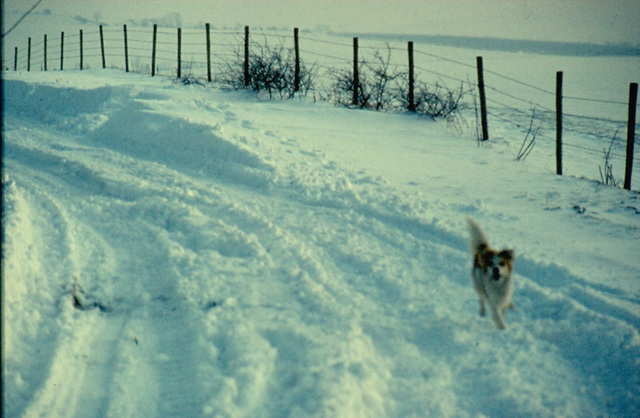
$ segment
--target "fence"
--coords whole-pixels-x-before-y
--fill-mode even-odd
[[[527,126],[527,110],[488,97],[487,93],[532,107],[534,113],[538,109],[541,120],[552,120],[555,115],[555,138],[537,133],[538,138],[556,142],[556,174],[563,175],[563,148],[569,148],[597,154],[604,152],[581,144],[563,143],[563,133],[567,128],[581,135],[591,135],[601,139],[610,139],[605,133],[593,132],[594,127],[602,126],[602,132],[612,132],[611,126],[617,126],[616,132],[626,125],[626,152],[624,156],[620,152],[605,151],[605,158],[616,157],[625,159],[624,189],[630,190],[634,153],[637,99],[637,83],[630,83],[628,103],[617,101],[563,95],[563,72],[556,72],[556,92],[549,91],[525,82],[485,69],[482,57],[476,57],[476,66],[415,49],[413,42],[407,42],[407,48],[386,45],[389,54],[407,53],[405,63],[386,61],[385,72],[390,68],[407,68],[406,72],[394,73],[407,78],[405,110],[416,112],[415,89],[418,70],[440,80],[447,80],[468,85],[477,91],[479,103],[477,129],[479,140],[489,140],[489,116],[522,129]],[[43,40],[35,43],[28,37],[26,54],[22,55],[16,46],[14,50],[13,70],[32,71],[32,65],[37,61],[43,71],[71,69],[117,68],[140,73],[171,75],[178,78],[189,77],[215,83],[216,75],[228,70],[229,64],[242,55],[244,86],[249,88],[251,81],[249,65],[252,42],[249,27],[245,27],[243,31],[213,30],[208,22],[203,30],[166,30],[154,25],[151,32],[139,28],[129,29],[126,24],[121,29],[99,26],[97,30],[85,32],[81,29],[76,37],[61,32],[59,39],[51,39],[44,35]],[[358,93],[361,89],[361,66],[367,62],[360,54],[365,49],[379,57],[379,49],[360,47],[357,36],[351,44],[301,36],[296,27],[292,35],[262,33],[265,45],[275,38],[277,43],[292,43],[294,54],[294,91],[299,92],[301,80],[301,55],[321,60],[323,64],[313,64],[323,71],[324,82],[334,77],[336,66],[349,68],[350,79],[351,105],[358,105]],[[563,111],[563,101],[601,103],[626,108],[627,121],[568,113]],[[555,97],[555,109],[505,91],[485,82],[485,73],[534,92]],[[477,80],[467,80],[427,68],[429,64],[415,65],[419,56],[423,61],[438,60],[477,73]],[[321,44],[321,49],[300,49],[301,40],[307,45]],[[531,133],[533,118],[532,114],[527,135]],[[506,111],[510,112],[508,118],[500,114]],[[584,121],[589,121],[588,128],[584,128]],[[530,141],[527,151],[534,145]]]

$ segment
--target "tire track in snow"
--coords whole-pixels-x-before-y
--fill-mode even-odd
[[[624,294],[605,285],[592,284],[587,280],[570,273],[567,269],[554,264],[544,264],[524,258],[519,262],[521,274],[530,278],[540,285],[557,291],[561,290],[569,297],[593,311],[602,313],[626,323],[635,329],[640,331],[640,314],[624,308],[625,303],[629,302],[634,304],[638,302],[632,294]]]
[[[254,247],[253,251],[245,250],[241,261],[235,261],[235,277],[225,276],[225,282],[216,281],[217,295],[222,302],[208,313],[218,326],[213,329],[210,338],[216,348],[219,363],[216,396],[208,404],[208,410],[228,411],[241,410],[245,415],[265,406],[275,415],[338,411],[346,393],[333,392],[335,386],[349,388],[350,400],[362,410],[382,411],[381,398],[373,396],[378,387],[370,388],[367,395],[350,373],[349,364],[343,360],[349,347],[341,348],[341,336],[359,346],[361,333],[349,327],[355,311],[349,307],[350,295],[318,258],[314,248],[299,237],[289,223],[272,214],[292,214],[297,223],[300,219],[298,209],[308,213],[307,207],[295,208],[295,202],[275,200],[228,190],[213,199],[207,198],[205,190],[191,187],[197,198],[189,201],[189,206],[197,206],[201,212],[190,220],[198,224],[198,218],[210,224],[209,231],[221,222],[249,248]],[[222,269],[219,264],[235,256],[228,253],[218,255],[207,270],[213,273]],[[305,375],[298,362],[306,363],[316,373],[313,379]],[[271,398],[268,393],[288,393],[287,400]],[[362,398],[367,396],[377,399],[372,407],[362,403]],[[238,263],[245,265],[246,275],[237,275]],[[194,292],[209,287],[202,281]],[[331,340],[336,348],[327,351],[326,346]],[[184,236],[193,236],[193,231],[185,230]],[[216,222],[206,221],[209,212]],[[189,226],[177,220],[171,224]],[[195,262],[208,263],[197,257]],[[192,271],[203,270],[192,265]],[[246,352],[246,346],[252,346],[252,351]],[[317,349],[316,344],[326,348]]]
[[[549,414],[557,413],[566,407],[566,414],[581,409],[586,415],[605,409],[616,415],[635,415],[640,401],[636,388],[640,387],[640,378],[635,371],[640,363],[640,343],[638,318],[635,313],[624,308],[628,295],[620,295],[604,286],[594,286],[585,280],[570,274],[567,270],[551,265],[544,265],[524,256],[518,256],[516,263],[516,313],[510,315],[513,326],[511,333],[523,346],[510,347],[495,359],[511,357],[519,362],[523,360],[522,353],[514,352],[514,348],[526,352],[527,341],[533,338],[548,348],[550,354],[532,351],[530,359],[548,357],[549,363],[539,365],[544,372],[541,376],[529,376],[532,382],[514,381],[514,386],[519,386],[521,393],[513,398],[518,398],[518,402],[507,401],[512,405],[507,409],[525,414],[540,410],[540,405],[533,404],[529,411],[523,395],[529,388],[532,397],[541,396],[534,391],[555,381],[556,385],[554,397],[545,394]],[[435,227],[435,238],[428,238],[429,232],[419,232],[415,235],[432,244],[443,241],[458,256],[460,246],[443,231],[439,233]],[[441,344],[445,341],[457,341],[465,332],[444,333],[431,329]],[[568,390],[559,382],[571,375],[577,390]],[[495,393],[507,393],[506,388],[494,385],[498,379],[486,383],[487,387],[495,387]],[[477,412],[499,414],[504,406],[494,410],[490,404]],[[583,393],[591,393],[589,402],[579,400]],[[407,230],[403,223],[392,222],[402,230]],[[447,257],[441,257],[438,261],[446,265]],[[549,364],[557,364],[556,370],[549,370]],[[492,358],[495,354],[485,352],[481,354]],[[454,350],[457,356],[464,357],[464,353]],[[468,406],[471,411],[479,404]],[[451,357],[451,363],[455,363],[457,358]],[[468,277],[466,269],[461,274]],[[416,223],[416,230],[421,231],[420,227]],[[457,269],[450,269],[456,275]],[[418,330],[421,324],[414,324]],[[459,348],[459,344],[450,344]]]
[[[74,411],[83,416],[100,415],[106,412],[122,412],[196,415],[200,414],[200,402],[188,402],[192,395],[199,393],[191,386],[197,377],[190,367],[193,352],[189,350],[190,342],[194,337],[172,283],[177,278],[168,271],[145,278],[144,269],[157,273],[167,255],[151,245],[147,254],[138,251],[157,237],[133,225],[127,225],[128,240],[114,239],[113,226],[127,221],[109,210],[118,187],[116,180],[109,179],[109,200],[100,196],[106,183],[99,179],[109,177],[103,170],[114,169],[89,158],[84,161],[60,157],[56,146],[48,151],[44,144],[38,152],[17,145],[11,148],[10,159],[32,163],[14,171],[29,172],[34,184],[46,185],[47,192],[40,191],[36,201],[49,201],[51,207],[73,208],[74,214],[65,213],[62,221],[51,222],[52,226],[43,230],[42,236],[49,237],[51,232],[74,226],[74,234],[66,233],[50,242],[49,248],[54,251],[61,250],[63,255],[45,258],[57,272],[60,288],[56,293],[63,312],[56,324],[48,323],[48,327],[60,330],[58,338],[51,345],[53,355],[47,359],[50,363],[48,376],[29,404],[28,414],[54,410],[64,414]],[[108,307],[108,313],[73,310],[69,284],[81,272],[80,280],[93,297],[103,297],[99,305]],[[140,367],[132,353],[127,353],[124,345],[133,346],[135,341],[136,346],[151,343],[158,352],[152,360],[149,368]],[[142,277],[126,277],[121,270],[136,257],[151,259],[156,265],[138,265],[124,272],[139,271]],[[105,219],[92,227],[99,235],[97,241],[102,247],[93,242],[91,229],[83,230],[84,218],[95,222],[94,211]],[[87,254],[111,254],[107,271],[96,269],[92,264],[96,259]],[[138,403],[130,397],[149,392],[155,390],[147,399],[157,399],[155,404]],[[121,365],[127,364],[147,374],[133,375]],[[158,320],[159,301],[170,313]],[[122,191],[125,197],[131,197],[131,188],[125,187]],[[132,247],[118,248],[124,242],[130,242]],[[96,199],[86,202],[87,193]],[[156,379],[161,385],[146,384]],[[118,282],[131,279],[130,285]],[[74,266],[63,269],[65,262]],[[168,333],[165,325],[171,325]],[[131,355],[123,358],[123,352]]]
[[[64,240],[64,234],[49,226],[60,223],[60,214],[55,212],[58,208],[50,201],[48,196],[32,189],[27,177],[17,176],[3,179],[3,319],[7,321],[3,328],[3,376],[4,382],[15,389],[5,392],[4,399],[9,407],[3,410],[10,415],[19,415],[24,407],[46,378],[43,372],[52,360],[39,350],[47,351],[54,346],[59,333],[54,325],[59,314],[56,306],[66,279],[64,271],[69,269],[64,247],[60,248],[58,243]],[[59,269],[51,267],[58,264]]]
[[[372,350],[383,357],[408,359],[386,367],[393,377],[388,384],[396,402],[392,410],[398,415],[427,413],[447,415],[456,413],[450,405],[457,405],[464,410],[487,414],[499,414],[508,402],[510,411],[525,414],[541,410],[538,405],[527,405],[527,398],[538,396],[537,388],[549,383],[546,366],[538,375],[528,377],[533,381],[516,394],[508,388],[512,382],[522,386],[521,376],[506,379],[503,374],[516,365],[525,363],[528,356],[520,352],[523,348],[516,343],[506,344],[484,319],[469,321],[477,312],[477,302],[470,285],[469,272],[466,266],[469,257],[466,250],[437,243],[449,240],[438,235],[431,238],[416,219],[413,228],[408,228],[410,218],[400,223],[391,218],[387,224],[378,220],[385,217],[369,218],[356,213],[346,222],[337,222],[323,248],[328,254],[323,263],[333,260],[352,294],[364,295],[357,303],[358,319],[366,335],[372,342]],[[546,409],[550,413],[574,402],[575,394],[563,384],[555,381],[557,392]],[[480,401],[488,392],[495,398],[507,393],[498,405]],[[479,380],[486,389],[485,395],[474,389]],[[532,355],[541,358],[541,353],[524,349]],[[451,305],[443,309],[442,301],[450,300]],[[566,372],[563,376],[574,375],[565,365]],[[467,398],[457,398],[458,393],[466,393]],[[554,352],[548,359],[558,362]],[[438,393],[432,397],[424,397],[424,393]],[[476,370],[467,369],[470,364],[476,364]],[[406,229],[413,229],[415,235],[408,234]],[[406,262],[409,253],[413,262]],[[474,378],[466,379],[473,372]]]
[[[384,332],[375,332],[385,321],[377,321],[376,325],[367,327],[376,343],[397,334],[391,349],[397,353],[403,344],[409,358],[412,354],[406,337],[414,333],[418,337],[412,342],[431,359],[441,359],[438,365],[430,364],[422,371],[424,379],[435,375],[426,371],[431,367],[439,368],[442,375],[460,375],[459,383],[468,373],[481,373],[472,380],[475,387],[480,381],[487,391],[482,393],[465,384],[443,381],[433,384],[443,396],[441,405],[437,400],[426,401],[421,410],[441,414],[452,413],[445,408],[453,402],[460,402],[465,410],[494,415],[508,410],[518,414],[530,414],[545,410],[550,414],[577,411],[591,414],[604,409],[622,415],[636,412],[632,407],[638,400],[633,388],[639,385],[638,377],[633,372],[638,361],[638,335],[632,314],[601,302],[594,302],[582,293],[574,291],[577,285],[569,286],[570,292],[559,303],[552,291],[531,292],[531,283],[541,279],[537,277],[544,269],[524,257],[520,260],[522,267],[518,272],[515,315],[510,314],[513,328],[505,339],[511,340],[506,344],[499,335],[488,337],[477,332],[473,325],[454,319],[459,315],[464,317],[477,310],[473,292],[469,292],[468,269],[452,268],[451,262],[467,264],[468,254],[457,245],[441,247],[436,242],[456,243],[443,232],[432,238],[415,222],[416,246],[423,242],[425,254],[432,250],[431,256],[416,255],[422,274],[431,284],[421,292],[409,283],[403,285],[411,289],[411,296],[421,295],[423,304],[444,297],[460,301],[472,298],[467,311],[452,308],[446,313],[427,308],[420,309],[421,320],[409,319],[410,327],[402,323],[384,327]],[[539,361],[540,374],[518,375],[500,375],[510,369],[531,370],[530,361]],[[376,279],[374,267],[380,260],[366,259],[359,263],[347,262],[370,269],[363,274],[369,279]],[[540,319],[541,308],[553,316],[554,309],[567,310],[552,322]],[[407,223],[391,220],[388,226],[404,233]],[[429,263],[446,267],[451,276],[442,276],[443,270],[428,271]],[[533,338],[549,349],[543,353],[527,343]],[[553,278],[561,282],[581,282],[565,274]],[[499,399],[498,403],[477,402],[484,397],[483,393]],[[477,370],[457,369],[456,364],[477,364]],[[459,399],[452,401],[456,393],[467,393],[472,402]],[[403,298],[391,297],[391,312],[395,304],[401,307]],[[417,379],[421,384],[416,396],[429,390],[422,379]],[[384,275],[399,282],[397,273],[390,269]],[[562,382],[570,376],[576,387],[568,388]],[[408,317],[400,308],[393,317]],[[588,403],[581,399],[584,393],[592,393]],[[373,219],[367,219],[368,229],[373,230]],[[406,240],[400,253],[407,255]],[[413,365],[426,362],[422,359],[414,359]],[[397,373],[411,373],[400,366]],[[388,248],[379,253],[389,254],[392,250]],[[402,414],[420,412],[407,410]],[[402,391],[412,390],[404,385]],[[413,308],[420,302],[414,299]],[[455,389],[447,392],[447,385]],[[554,389],[539,390],[549,386]],[[534,402],[537,397],[542,404]],[[509,388],[518,387],[518,392]],[[563,321],[565,314],[569,321]]]
[[[636,372],[640,359],[640,331],[637,314],[627,310],[620,304],[620,300],[607,299],[598,291],[594,291],[586,280],[573,275],[565,269],[554,265],[541,264],[525,258],[520,261],[521,282],[520,287],[521,303],[526,321],[523,325],[536,338],[549,344],[550,348],[566,358],[581,375],[582,391],[590,393],[595,405],[605,406],[610,413],[621,416],[636,415],[640,404],[640,396],[637,390],[640,385],[640,377]]]
[[[103,402],[96,387],[109,382],[110,368],[96,369],[90,365],[98,361],[108,361],[101,354],[99,360],[87,355],[87,346],[96,343],[103,347],[111,345],[109,339],[112,335],[102,319],[92,314],[87,324],[73,307],[71,292],[71,283],[79,279],[80,273],[99,272],[104,262],[102,248],[91,239],[96,237],[72,216],[55,192],[59,190],[51,179],[33,167],[23,167],[10,163],[11,171],[16,183],[32,197],[26,199],[31,207],[23,216],[38,218],[33,209],[43,205],[36,213],[49,215],[45,223],[39,225],[38,231],[17,229],[27,239],[37,237],[43,241],[30,246],[29,253],[40,262],[37,271],[7,271],[8,276],[28,283],[35,279],[39,283],[14,308],[32,310],[45,317],[39,335],[51,339],[46,343],[35,341],[31,344],[43,352],[30,360],[30,367],[18,367],[23,373],[30,368],[44,370],[49,369],[49,373],[37,379],[33,376],[22,377],[32,383],[38,382],[38,387],[32,387],[31,399],[25,412],[28,417],[46,414],[64,414],[74,411],[90,415]],[[68,391],[69,381],[79,386]],[[7,285],[10,294],[15,288],[12,283]],[[47,294],[47,299],[42,300],[36,295]],[[79,254],[77,248],[83,248]]]
[[[455,366],[459,356],[467,355],[468,349],[459,349],[460,342],[466,345],[473,334],[457,331],[456,326],[470,326],[455,320],[456,314],[465,315],[459,308],[453,316],[451,309],[440,309],[442,298],[458,299],[466,292],[471,296],[467,270],[463,268],[469,257],[466,251],[460,251],[460,246],[451,244],[463,241],[427,224],[411,214],[400,214],[391,208],[387,215],[380,201],[367,202],[357,199],[346,198],[339,201],[330,201],[326,207],[314,196],[322,196],[323,190],[311,190],[298,193],[301,203],[322,209],[314,211],[314,227],[306,227],[311,231],[299,235],[308,237],[317,247],[316,251],[325,265],[335,264],[335,270],[341,274],[334,279],[346,282],[355,305],[357,316],[367,338],[372,341],[372,350],[380,358],[408,358],[407,363],[385,364],[386,372],[394,377],[386,383],[392,399],[399,400],[387,408],[397,415],[421,414],[427,411],[436,414],[451,414],[457,411],[449,408],[457,403],[456,394],[466,386],[475,384],[475,379],[459,384],[454,383],[465,376]],[[505,350],[482,353],[497,360]],[[423,399],[425,393],[439,393],[435,398],[428,397],[416,405],[416,399]],[[473,411],[478,407],[473,400],[464,409]],[[476,412],[486,414],[488,405],[482,405]],[[475,392],[469,386],[468,395],[473,398]],[[296,204],[295,193],[288,193]],[[521,399],[513,402],[514,406],[520,406]],[[409,253],[413,262],[406,262]],[[452,267],[450,256],[456,261]],[[443,271],[442,265],[447,265],[447,270]],[[504,387],[493,385],[498,390]]]
[[[273,287],[279,288],[287,296],[275,298],[290,301],[289,311],[309,312],[291,335],[306,334],[303,330],[314,324],[311,328],[332,340],[339,331],[322,329],[328,322],[341,329],[346,326],[349,299],[337,281],[332,280],[308,245],[260,214],[263,210],[282,213],[292,210],[289,201],[282,201],[273,208],[274,202],[269,200],[265,207],[261,206],[261,198],[235,191],[211,193],[211,185],[200,185],[191,181],[184,188],[189,190],[189,196],[183,196],[184,204],[167,207],[172,202],[167,197],[157,213],[144,214],[149,211],[141,207],[139,212],[146,218],[164,226],[169,235],[175,238],[177,252],[184,253],[188,262],[184,274],[203,271],[193,263],[207,263],[199,253],[204,253],[219,262],[235,258],[246,259],[248,263],[235,261],[232,272],[237,276],[238,264],[246,266],[248,276],[228,277],[232,282],[221,284],[220,293],[230,296],[217,295],[223,302],[219,311],[235,304],[237,299],[243,300],[242,308],[252,310],[257,308],[275,316],[284,306],[265,306],[264,295],[278,294]],[[250,374],[241,363],[233,367],[239,360],[232,361],[233,356],[252,361],[238,349],[247,345],[235,342],[249,340],[256,347],[263,347],[264,356],[271,356],[274,349],[280,349],[289,341],[270,331],[265,336],[249,324],[238,328],[234,323],[238,318],[238,313],[230,309],[228,323],[213,334],[213,340],[221,362],[220,369],[226,371],[219,377],[218,398],[211,404],[223,409],[223,405],[231,404],[249,412],[260,398],[268,399],[261,374],[288,373],[278,364],[266,369],[257,363]],[[199,293],[192,298],[201,305],[211,304],[210,300],[202,300],[202,290],[212,285],[202,281],[194,291]],[[319,380],[340,381],[340,376],[351,376],[346,371],[338,371],[319,378]],[[219,229],[238,238],[220,241],[212,236]],[[212,265],[205,270],[214,273],[221,270],[220,266]],[[242,324],[252,323],[253,318],[242,318]],[[362,397],[364,392],[352,391],[355,398]],[[272,406],[277,411],[289,406]],[[256,392],[265,393],[264,397],[257,396]],[[258,258],[257,265],[249,258]],[[325,406],[330,409],[332,400]],[[231,334],[226,329],[236,329]],[[263,274],[267,280],[259,280]],[[308,215],[306,206],[303,210]],[[240,279],[244,282],[235,284]]]
[[[92,172],[92,176],[64,175],[67,192],[90,192],[95,198],[88,209],[112,221],[105,227],[94,226],[113,249],[115,259],[120,260],[117,267],[109,273],[115,276],[128,272],[154,271],[154,275],[144,280],[137,278],[136,285],[127,294],[117,282],[127,277],[114,277],[114,302],[109,316],[117,317],[123,310],[129,317],[123,331],[130,345],[134,337],[141,347],[155,346],[154,353],[135,361],[122,336],[115,336],[110,332],[103,331],[115,340],[112,350],[118,350],[118,359],[110,362],[105,368],[117,365],[112,381],[110,398],[105,408],[113,414],[161,413],[185,412],[185,393],[198,393],[197,389],[188,387],[183,380],[177,378],[177,371],[190,378],[193,373],[185,373],[185,364],[172,358],[174,354],[154,333],[139,331],[150,326],[151,317],[161,315],[168,323],[155,327],[158,334],[174,329],[189,330],[181,321],[181,313],[170,314],[165,311],[180,311],[180,301],[170,295],[180,293],[165,280],[156,280],[161,276],[173,277],[173,281],[179,281],[181,276],[174,271],[185,247],[189,247],[180,236],[196,242],[190,245],[199,252],[205,244],[211,244],[226,258],[236,258],[256,252],[242,247],[251,244],[249,234],[244,234],[234,224],[253,231],[264,229],[263,242],[271,248],[272,256],[265,256],[271,269],[275,268],[278,275],[283,273],[280,265],[287,264],[284,273],[297,289],[296,297],[308,308],[314,306],[321,315],[337,310],[332,290],[327,291],[328,281],[321,265],[296,241],[263,218],[255,215],[237,203],[220,202],[221,195],[214,193],[212,198],[199,201],[201,207],[209,206],[216,209],[215,219],[230,222],[224,232],[233,232],[236,227],[237,243],[228,237],[218,244],[207,237],[197,237],[196,229],[189,218],[189,207],[174,200],[176,188],[188,189],[175,181],[171,189],[163,190],[164,184],[153,180],[166,176],[165,170],[153,178],[146,172],[144,185],[118,184],[117,179],[108,177],[109,166],[104,164],[109,158],[101,154],[101,173],[94,171],[98,166],[97,161],[74,161],[57,157],[36,158],[41,164],[44,159],[52,163],[38,165],[53,177],[60,176],[60,167],[85,167],[72,173]],[[256,395],[255,381],[261,379],[260,375],[249,375],[240,380],[246,373],[231,368],[230,378],[236,388],[231,395],[233,401],[241,404]],[[46,396],[57,383],[60,376],[54,375],[43,391],[42,400],[31,405],[33,412],[54,401]],[[142,388],[134,382],[137,373],[154,381],[173,382],[165,389],[152,385]],[[85,398],[81,392],[74,392],[70,389],[57,408],[70,408],[69,399]],[[126,394],[131,392],[145,395],[145,399],[156,400],[145,404],[131,403]],[[115,249],[115,244],[132,240],[138,243],[136,248]],[[151,259],[148,266],[141,266],[126,253],[138,254],[139,259]],[[228,346],[237,338],[232,335],[219,342],[220,347]],[[339,376],[350,376],[339,372],[337,377],[330,373],[326,378],[329,382],[340,381]],[[63,364],[67,361],[60,356],[54,358],[54,366]],[[194,184],[188,184],[189,194],[198,191]],[[182,356],[192,357],[181,343]],[[195,400],[192,412],[196,413],[201,404]],[[278,344],[285,342],[270,334],[272,339]],[[186,340],[169,335],[165,340]],[[332,405],[334,411],[341,404],[335,400]],[[157,254],[158,242],[165,248]],[[132,229],[130,221],[140,219]],[[122,219],[126,225],[114,228]],[[185,331],[180,337],[194,337]],[[238,390],[247,393],[238,399]],[[333,383],[326,383],[327,391],[333,387]],[[182,391],[167,389],[182,386]],[[314,322],[321,323],[327,322],[318,318]],[[80,339],[82,331],[73,335]],[[96,187],[97,182],[108,187]],[[144,196],[143,202],[134,196]],[[143,304],[138,308],[131,308],[135,304]],[[261,336],[249,335],[252,340]],[[111,199],[116,199],[116,203],[109,203]],[[239,383],[247,386],[238,388]],[[357,392],[353,396],[363,396]]]
[[[193,313],[194,307],[185,301],[180,288],[180,277],[172,267],[173,256],[161,231],[141,219],[137,222],[123,222],[133,246],[122,249],[130,254],[128,261],[123,253],[119,256],[125,260],[120,279],[123,284],[119,286],[123,299],[114,309],[114,316],[123,315],[128,319],[121,336],[120,359],[116,367],[117,374],[114,379],[108,414],[115,416],[139,416],[144,415],[167,416],[197,416],[201,414],[200,385],[202,377],[197,370],[197,360],[200,356],[197,346],[197,331],[198,318]],[[113,242],[123,242],[118,237]]]

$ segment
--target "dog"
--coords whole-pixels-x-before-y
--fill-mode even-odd
[[[501,331],[506,329],[504,318],[506,308],[514,309],[514,305],[511,299],[514,290],[513,277],[514,251],[509,249],[495,250],[490,247],[487,239],[481,228],[473,219],[468,219],[470,238],[470,247],[473,257],[472,275],[474,287],[480,298],[480,316],[486,316],[486,309],[485,305],[487,301],[492,311],[492,320]]]

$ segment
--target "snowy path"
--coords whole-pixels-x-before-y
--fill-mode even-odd
[[[282,124],[264,130],[245,108],[276,114],[281,109],[230,94],[181,88],[145,79],[143,86],[126,84],[117,76],[103,88],[77,88],[68,80],[42,85],[11,80],[4,84],[9,101],[3,126],[3,277],[5,289],[4,416],[23,416],[553,416],[635,415],[640,405],[640,286],[623,278],[638,278],[638,260],[606,265],[621,280],[608,283],[575,273],[558,261],[527,254],[518,257],[516,310],[507,316],[508,332],[496,332],[487,319],[477,317],[477,301],[470,284],[465,230],[452,231],[436,218],[457,207],[460,224],[471,210],[443,197],[438,202],[393,186],[381,177],[345,165],[295,137],[311,130],[282,135]],[[620,227],[630,231],[621,246],[640,241],[636,214],[615,213],[608,217],[621,220],[610,228],[613,241]],[[340,132],[324,133],[340,140]]]

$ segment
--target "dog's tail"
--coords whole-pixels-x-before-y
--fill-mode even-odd
[[[470,248],[473,254],[482,246],[488,247],[488,241],[484,233],[476,221],[471,218],[468,218],[468,222],[470,235]]]

